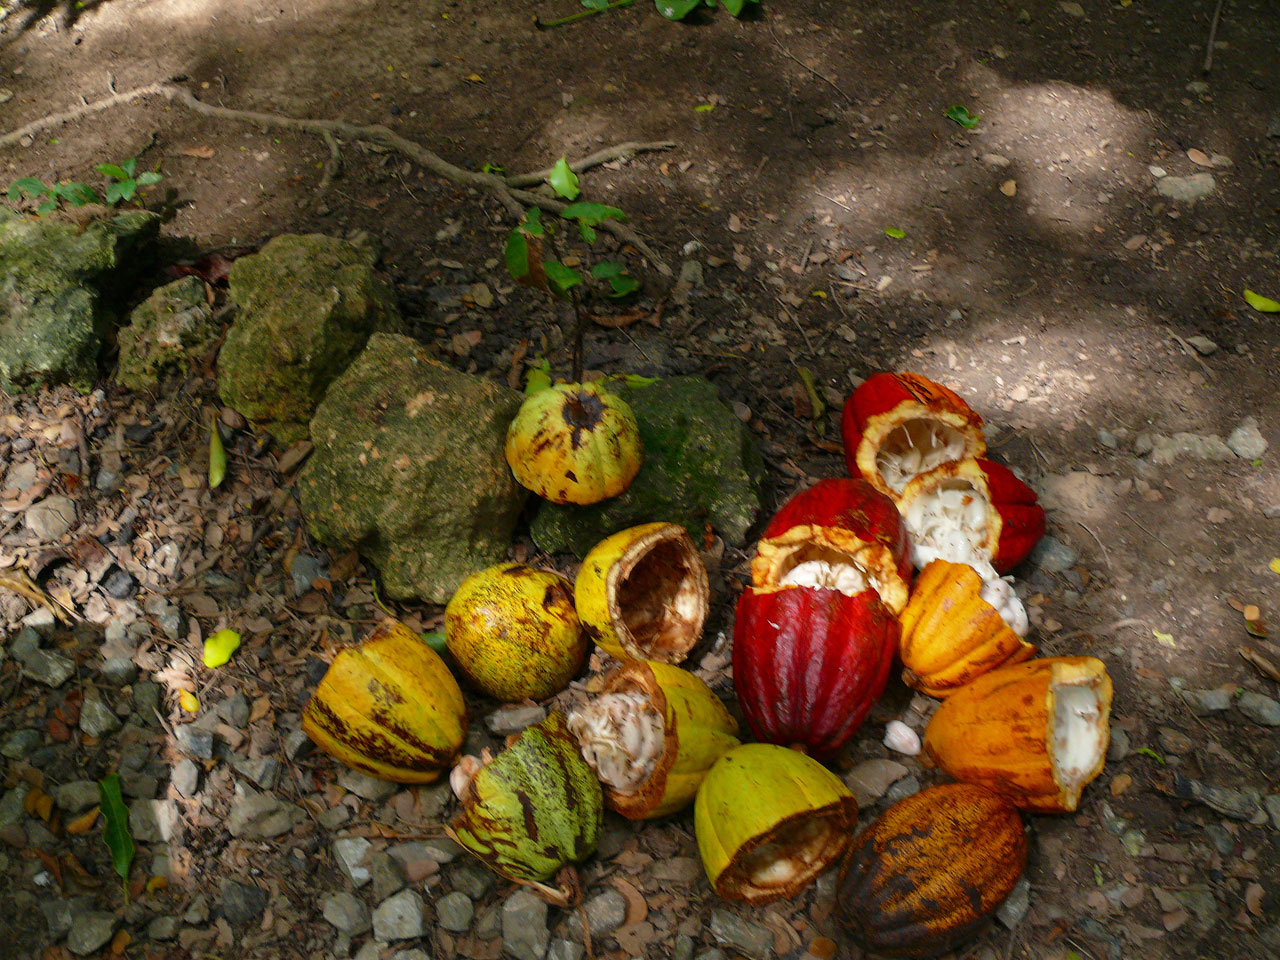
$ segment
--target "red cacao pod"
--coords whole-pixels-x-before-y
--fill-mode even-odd
[[[909,481],[898,502],[910,535],[916,566],[922,567],[935,558],[971,565],[987,578],[986,565],[1001,574],[1006,573],[1027,557],[1045,531],[1045,513],[1034,491],[1006,467],[983,457],[946,463]]]
[[[833,755],[850,739],[885,689],[901,631],[896,618],[872,589],[850,596],[834,589],[794,587],[771,591],[747,588],[738,601],[734,639],[733,671],[736,693],[744,715],[756,739],[784,746],[801,746],[817,758]]]
[[[895,613],[900,612],[909,598],[912,563],[906,529],[894,501],[861,478],[830,478],[800,492],[783,505],[762,534],[752,566],[753,586],[761,590],[790,586],[830,587],[852,594],[871,586]]]
[[[912,477],[949,461],[983,455],[986,450],[981,417],[952,390],[914,373],[878,373],[868,378],[850,396],[843,409],[842,432],[849,474],[864,477],[881,491],[895,497]]]

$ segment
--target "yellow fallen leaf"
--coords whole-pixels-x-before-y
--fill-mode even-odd
[[[1176,648],[1176,643],[1171,633],[1163,633],[1157,630],[1153,629],[1152,632],[1156,640],[1162,644],[1167,646]]]
[[[1246,302],[1255,309],[1261,312],[1280,312],[1280,303],[1274,300],[1260,295],[1248,289],[1244,289],[1243,295]]]
[[[1245,606],[1242,612],[1245,620],[1257,620],[1260,616],[1260,608],[1256,605],[1250,604]]]
[[[179,702],[182,709],[190,713],[196,713],[199,709],[199,701],[195,694],[189,691],[182,690],[179,695]]]
[[[1017,189],[1017,185],[1015,180],[1010,179],[1001,184],[1000,189],[1003,194],[1008,197],[1012,197],[1016,195]]]
[[[77,835],[85,833],[94,825],[100,813],[100,807],[95,806],[87,812],[65,824],[65,830],[67,834],[73,835]]]
[[[166,877],[159,875],[153,875],[147,880],[146,889],[148,893],[152,893],[166,889],[170,885]]]
[[[239,648],[241,641],[241,635],[236,631],[229,629],[221,629],[204,641],[203,661],[206,667],[214,668],[224,665]]]
[[[466,77],[467,81],[477,84],[483,84],[484,82],[483,78],[477,73],[472,73]]]
[[[1270,561],[1269,568],[1272,572],[1280,575],[1280,558],[1274,558]]]

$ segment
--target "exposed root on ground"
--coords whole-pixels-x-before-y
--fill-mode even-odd
[[[187,90],[169,82],[156,82],[44,117],[0,136],[0,148],[17,144],[23,137],[115,107],[141,97],[158,96],[206,116],[309,133],[323,138],[330,151],[320,180],[320,192],[326,189],[338,170],[341,156],[338,138],[379,144],[399,153],[430,172],[458,184],[476,187],[493,193],[512,215],[523,220],[526,207],[536,206],[559,215],[569,204],[524,188],[542,183],[551,169],[507,177],[471,171],[455,166],[425,147],[381,125],[358,125],[339,120],[293,117],[272,112],[233,109],[204,103]],[[672,141],[628,142],[609,147],[569,164],[577,172],[643,152],[665,150],[676,146]],[[624,243],[631,245],[665,276],[673,275],[669,266],[634,231],[621,222],[609,220],[597,225]]]

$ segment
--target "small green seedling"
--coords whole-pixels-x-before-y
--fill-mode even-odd
[[[86,184],[78,182],[58,182],[47,185],[38,177],[22,177],[11,184],[7,196],[10,201],[18,201],[24,197],[37,202],[36,214],[42,216],[55,210],[63,203],[73,207],[80,207],[90,204],[101,204],[113,207],[132,201],[139,189],[160,182],[162,175],[154,171],[136,172],[137,158],[130,158],[117,165],[108,163],[98,164],[95,168],[107,178],[105,196]]]
[[[946,117],[952,120],[968,130],[977,126],[981,118],[979,115],[971,114],[967,108],[961,105],[952,105],[947,107],[944,112]]]
[[[106,205],[111,206],[132,200],[139,188],[149,186],[159,182],[163,177],[156,171],[144,171],[140,174],[136,174],[137,158],[129,158],[118,165],[106,163],[98,164],[95,168],[109,179],[105,197]]]
[[[655,0],[656,6],[662,16],[670,20],[682,20],[699,7],[713,7],[717,6],[717,0]],[[741,17],[748,4],[756,4],[760,0],[719,0],[719,5],[735,17]]]

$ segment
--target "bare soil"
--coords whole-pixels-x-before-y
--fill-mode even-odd
[[[1280,395],[1280,321],[1243,303],[1243,288],[1280,298],[1280,24],[1266,0],[1224,3],[1210,73],[1202,73],[1214,3],[1184,3],[1046,2],[770,3],[740,22],[719,11],[670,24],[645,1],[561,28],[536,30],[532,19],[574,12],[573,3],[108,0],[16,30],[24,11],[10,11],[0,57],[1,132],[141,85],[172,79],[211,105],[388,127],[465,169],[534,170],[623,141],[674,141],[676,146],[584,172],[584,197],[618,206],[683,284],[605,236],[598,246],[625,259],[645,284],[635,303],[599,310],[648,321],[590,332],[586,366],[597,371],[705,375],[750,418],[770,467],[770,506],[813,479],[840,474],[839,407],[853,385],[876,370],[913,369],[955,388],[986,418],[993,453],[1040,489],[1066,563],[1030,562],[1017,572],[1043,652],[1099,655],[1116,682],[1113,723],[1129,740],[1071,815],[1032,817],[1031,911],[1013,930],[996,924],[958,957],[1243,957],[1280,956],[1280,809],[1237,820],[1178,794],[1178,778],[1274,795],[1280,770],[1277,732],[1232,708],[1198,717],[1177,691],[1224,687],[1277,697],[1277,685],[1238,653],[1268,646],[1248,633],[1241,609],[1280,610]],[[49,129],[0,151],[4,183],[27,175],[98,182],[93,164],[134,156],[160,170],[179,203],[165,231],[178,258],[298,231],[374,237],[417,335],[461,368],[508,381],[523,341],[568,373],[567,318],[505,276],[500,257],[513,216],[487,192],[430,174],[398,153],[342,141],[340,174],[320,193],[329,147],[310,134],[207,117],[152,96]],[[268,755],[304,700],[318,662],[373,617],[368,570],[351,564],[314,599],[293,596],[289,566],[300,552],[341,564],[306,539],[274,456],[247,430],[232,453],[237,486],[223,499],[198,490],[214,384],[208,368],[154,396],[4,397],[1,453],[9,466],[39,454],[55,488],[78,500],[83,533],[135,525],[142,544],[129,559],[143,592],[172,598],[206,632],[223,623],[259,625],[250,656],[198,681],[204,702],[237,692],[268,701],[238,752]],[[333,863],[330,834],[316,821],[268,843],[232,839],[222,827],[235,781],[226,764],[210,760],[198,802],[181,801],[187,828],[170,846],[171,882],[125,912],[129,956],[330,957],[341,950],[319,904],[350,883]],[[596,956],[670,958],[682,933],[701,951],[716,944],[708,923],[718,903],[701,878],[655,868],[698,855],[690,815],[640,829],[611,818],[608,848],[582,874],[588,898],[621,879],[648,907],[592,946]],[[99,883],[84,887],[101,910],[123,909],[97,829],[85,836],[28,833],[4,855],[3,898],[30,909],[0,912],[0,956],[58,956],[34,903],[60,884],[41,856],[70,850]],[[5,758],[5,786],[98,777],[118,765],[117,741],[58,740],[49,721],[72,695],[22,683],[12,659],[0,667],[0,732],[33,726],[64,747],[45,771]],[[827,885],[764,910],[728,909],[772,932],[778,956],[836,930]],[[1227,436],[1250,416],[1270,445],[1260,459],[1154,461],[1139,434]],[[388,804],[346,799],[356,815],[334,835],[363,830],[380,844],[439,830],[413,793]],[[319,810],[344,800],[332,762],[314,755],[289,764],[276,793]],[[721,645],[750,554],[727,550],[703,665],[727,691]],[[268,914],[236,933],[219,914],[220,884],[230,878],[270,891]],[[883,723],[912,713],[910,692],[895,683],[843,763],[883,756]],[[435,956],[496,956],[494,940],[432,927],[422,946]],[[157,638],[139,661],[168,683],[162,713],[180,723],[172,646]],[[1211,173],[1215,190],[1193,205],[1158,195],[1156,167],[1170,177]],[[214,910],[172,942],[147,939],[150,918],[183,915],[202,894]],[[90,482],[113,438],[131,481],[108,496]],[[85,427],[89,464],[56,470],[67,418]],[[234,585],[210,607],[182,592],[211,569]],[[43,546],[9,522],[0,541],[5,558],[34,557]],[[88,666],[100,640],[63,634],[63,651]],[[427,903],[454,886],[455,862],[425,882]],[[581,941],[576,914],[552,911],[553,935]],[[797,368],[811,370],[827,409],[813,414]],[[168,538],[181,546],[175,568],[148,562]],[[943,115],[955,103],[982,118],[968,131]],[[155,755],[178,762],[164,727],[153,730]],[[479,283],[495,296],[487,307],[456,295]],[[475,902],[480,914],[505,900],[502,883]],[[90,586],[71,578],[66,595],[79,602]],[[8,596],[10,628],[29,609]],[[401,611],[430,627],[437,609]],[[923,784],[939,777],[907,760]]]

